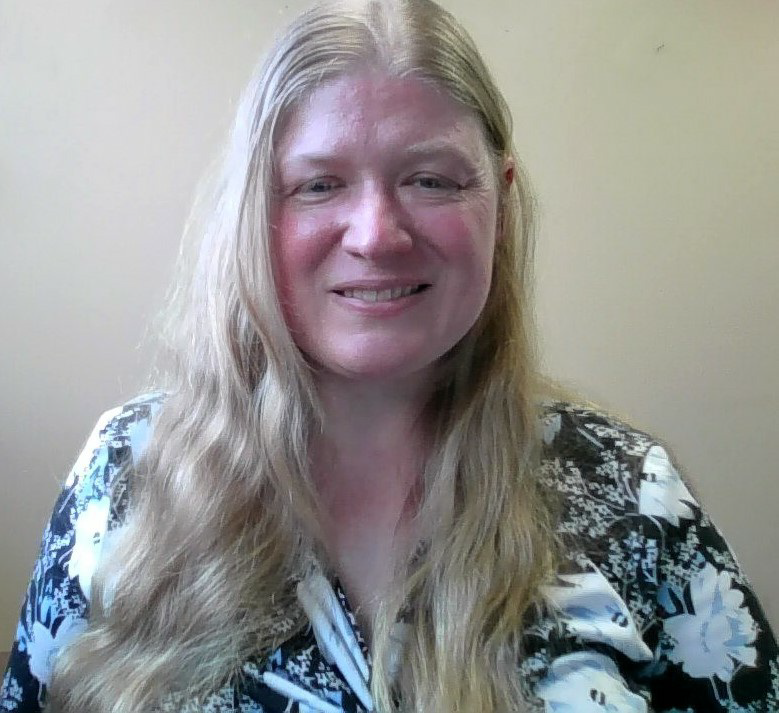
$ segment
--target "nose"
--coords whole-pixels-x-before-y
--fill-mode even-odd
[[[346,229],[342,237],[342,247],[353,256],[369,259],[376,259],[410,251],[413,246],[412,238],[406,227],[402,209],[392,192],[377,183],[369,183],[364,186],[350,209]]]

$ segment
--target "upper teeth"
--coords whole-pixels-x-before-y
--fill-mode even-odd
[[[399,287],[380,290],[376,290],[353,288],[346,289],[342,292],[345,297],[357,299],[368,302],[377,302],[394,300],[411,294],[418,290],[419,286],[415,285],[413,286]]]

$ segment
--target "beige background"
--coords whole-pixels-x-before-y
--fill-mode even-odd
[[[516,135],[540,199],[539,312],[548,369],[669,440],[739,555],[775,625],[779,620],[779,583],[776,548],[779,471],[776,464],[779,404],[779,199],[779,3],[766,1],[638,0],[451,0],[447,3],[473,31],[516,112]],[[0,334],[0,650],[9,647],[23,589],[60,481],[100,412],[136,392],[148,355],[135,347],[160,302],[196,181],[219,146],[237,97],[271,32],[300,6],[298,2],[141,0],[52,3],[0,0]]]

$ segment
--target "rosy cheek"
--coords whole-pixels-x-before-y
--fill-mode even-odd
[[[322,221],[315,216],[303,214],[292,210],[281,210],[275,217],[272,235],[273,255],[273,268],[278,290],[288,321],[292,311],[301,308],[305,298],[304,294],[317,285],[317,271],[327,257],[329,241],[328,232],[322,228]]]
[[[291,269],[298,269],[305,263],[307,255],[314,253],[317,249],[317,224],[312,218],[290,210],[281,212],[276,222],[275,239],[277,253],[280,259]]]
[[[274,276],[281,301],[287,317],[287,312],[293,297],[292,289],[296,282],[297,266],[300,262],[300,242],[297,238],[299,235],[298,222],[294,217],[284,213],[279,213],[274,219],[271,239]]]
[[[478,253],[491,252],[489,232],[483,222],[475,219],[472,211],[461,210],[456,207],[450,207],[446,209],[431,211],[416,216],[415,225],[418,231],[432,239],[437,250],[451,257],[473,256]]]
[[[293,210],[281,211],[277,219],[275,233],[278,251],[285,261],[299,266],[304,264],[308,261],[313,262],[327,251],[332,231],[330,227],[332,220],[321,212],[301,212]]]

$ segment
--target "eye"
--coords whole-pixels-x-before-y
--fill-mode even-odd
[[[287,193],[287,197],[299,203],[304,204],[310,203],[315,204],[326,202],[338,195],[340,190],[345,186],[344,181],[334,176],[319,176],[299,183],[293,184],[294,187]]]
[[[461,188],[455,181],[435,174],[416,174],[410,178],[409,183],[418,187],[426,191],[455,191]]]
[[[298,187],[297,192],[301,194],[305,194],[324,195],[336,189],[340,184],[335,178],[327,177],[318,177],[307,182]]]

